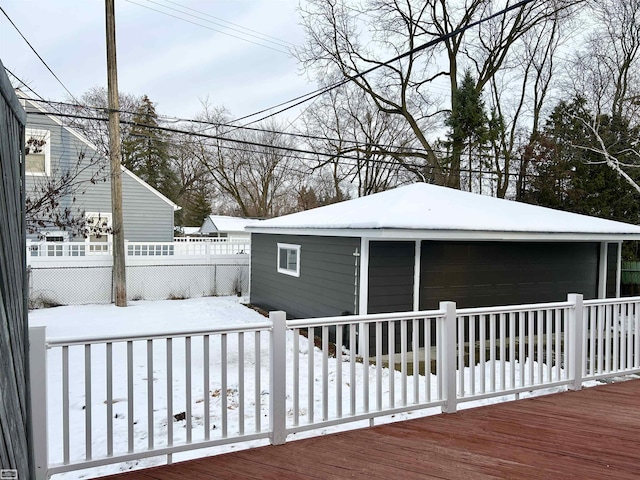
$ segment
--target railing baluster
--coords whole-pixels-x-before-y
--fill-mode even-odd
[[[356,411],[356,392],[357,388],[356,381],[356,329],[357,325],[352,323],[353,324],[349,324],[349,339],[350,361],[349,359],[350,367],[350,415],[355,415]]]
[[[480,352],[480,368],[485,370],[483,344],[484,340],[484,327],[481,316],[470,315],[468,318],[469,331],[468,346],[469,372],[469,391],[473,396],[476,392],[476,378],[475,374],[476,356],[476,318],[478,321],[479,333],[478,348]],[[480,389],[483,394],[484,392],[485,385],[484,382],[484,375],[481,375],[480,382]],[[460,368],[464,370],[464,365]]]
[[[328,367],[329,347],[329,329],[326,325],[321,328],[322,334],[322,420],[324,421],[328,420],[328,406],[329,388],[328,381],[329,371]]]
[[[611,355],[611,328],[612,318],[610,306],[605,306],[605,355],[605,372],[611,371],[612,360]]]
[[[510,388],[516,388],[516,376],[515,378],[516,370],[516,320],[515,322],[516,312],[511,312],[508,314],[509,318],[509,350],[510,372]]]
[[[545,314],[548,312],[545,310],[538,310],[537,315],[537,352],[538,374],[538,383],[543,383],[544,373],[544,346],[543,344],[544,336]]]
[[[490,314],[485,316],[485,319],[488,319],[490,323],[489,326],[489,338],[490,350],[489,354],[490,362],[490,386],[491,392],[496,392],[496,318],[497,318],[496,314]],[[484,350],[486,347],[486,342],[483,348]]]
[[[314,419],[314,383],[315,379],[314,368],[315,353],[314,334],[313,328],[307,328],[307,378],[307,391],[308,395],[307,402],[307,423],[313,423]]]
[[[343,382],[342,377],[342,360],[343,354],[342,350],[343,340],[343,326],[339,324],[336,328],[336,408],[337,418],[342,418],[343,405],[342,390],[342,386]]]
[[[92,395],[91,362],[91,344],[86,344],[85,347],[85,460],[92,460]]]
[[[370,401],[369,394],[369,345],[369,322],[360,323],[362,330],[362,345],[363,349],[362,356],[362,374],[363,380],[362,384],[363,392],[363,408],[364,412],[369,412],[369,405]]]
[[[203,424],[204,432],[204,440],[210,440],[210,398],[211,398],[209,385],[210,385],[210,335],[203,335],[203,386],[204,420]]]
[[[300,392],[300,370],[299,366],[300,354],[299,342],[300,336],[300,332],[297,328],[293,330],[293,359],[292,365],[293,373],[293,420],[294,426],[299,426],[300,408],[299,398]]]
[[[221,336],[221,391],[221,410],[222,432],[222,437],[226,439],[228,432],[228,393],[227,374],[228,370],[227,339],[227,334],[222,333]]]
[[[420,390],[419,388],[420,384],[419,379],[419,370],[420,365],[419,358],[419,343],[420,337],[419,320],[417,319],[413,319],[412,332],[413,357],[412,362],[413,360],[413,402],[418,405],[419,401],[419,394]]]
[[[107,397],[106,401],[107,405],[106,412],[107,436],[107,456],[113,456],[113,364],[112,343],[107,341],[106,346],[106,391]]]
[[[389,366],[390,370],[389,375],[389,405],[391,409],[395,407],[395,337],[395,322],[392,320],[388,322],[388,346]]]
[[[499,314],[500,348],[500,387],[502,390],[506,390],[506,336],[506,314]]]
[[[134,375],[133,370],[133,341],[127,341],[127,406],[128,414],[127,418],[128,426],[128,453],[133,453],[134,449],[134,422],[135,424],[134,415],[134,388],[133,379]]]
[[[153,340],[149,339],[147,342],[147,427],[148,449],[153,449],[154,443],[154,405],[153,372]]]
[[[518,353],[519,370],[520,380],[519,385],[520,387],[524,386],[525,382],[525,343],[526,339],[525,324],[525,316],[527,316],[527,312],[519,312],[518,315],[519,332]]]
[[[465,346],[464,330],[465,332],[464,323],[464,318],[458,316],[457,323],[457,334],[458,356],[458,365],[457,367],[459,384],[458,387],[458,394],[461,398],[465,396],[465,351],[464,344]],[[472,322],[471,316],[469,316],[469,322]]]
[[[619,368],[619,361],[620,349],[619,345],[620,337],[620,327],[619,323],[620,319],[618,308],[616,305],[611,305],[612,339],[612,343],[613,353],[611,367],[612,371],[617,371]]]
[[[562,357],[561,340],[561,317],[564,311],[560,309],[556,309],[555,314],[555,341],[554,348],[555,370],[556,371],[555,380],[561,380],[561,361]],[[586,313],[587,309],[584,310]]]
[[[427,402],[431,401],[432,396],[431,381],[431,365],[432,361],[431,356],[431,336],[432,320],[427,318],[423,318],[424,326],[424,365],[425,397],[425,401]]]
[[[244,332],[239,332],[238,335],[238,401],[239,405],[238,412],[239,434],[244,436],[245,426],[245,383],[244,379],[245,375],[244,368],[245,370],[245,359],[244,336]]]
[[[63,432],[63,463],[67,465],[70,461],[70,440],[69,417],[69,347],[65,345],[62,349],[62,387],[63,401],[62,410]]]
[[[634,311],[635,341],[635,347],[634,352],[635,356],[634,367],[636,368],[640,368],[640,303],[634,303]]]
[[[401,400],[403,406],[407,406],[407,320],[402,320],[400,324],[401,329],[400,333],[401,339]]]
[[[172,338],[168,337],[166,340],[166,386],[167,408],[167,446],[173,446],[173,423],[174,419],[173,414],[173,381]]]
[[[192,365],[191,337],[187,336],[185,339],[185,397],[186,409],[185,413],[186,421],[186,439],[187,443],[191,443],[192,439],[192,374],[191,376]],[[224,393],[226,399],[226,388]]]
[[[528,385],[535,385],[534,375],[535,353],[535,328],[536,316],[535,311],[531,310],[527,312],[528,314],[528,344],[529,350],[528,354],[529,366],[529,381]]]
[[[485,393],[487,385],[486,386],[487,356],[487,315],[478,315],[479,328],[478,337],[478,372],[480,375],[480,393]]]
[[[382,410],[382,355],[383,335],[382,322],[376,322],[375,327],[376,345],[375,349],[376,367],[376,408],[378,411]],[[389,364],[389,375],[393,372]]]
[[[254,414],[255,420],[255,433],[261,432],[261,400],[262,396],[261,387],[261,333],[257,330],[254,334],[254,355],[255,361],[254,372],[255,410]]]
[[[546,373],[547,377],[545,381],[550,382],[552,381],[553,357],[553,320],[554,310],[546,310],[546,341],[545,345],[546,357]]]

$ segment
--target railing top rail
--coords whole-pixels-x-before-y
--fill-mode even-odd
[[[329,325],[343,325],[357,323],[362,323],[382,321],[401,320],[405,320],[419,318],[441,318],[445,316],[445,311],[441,310],[431,310],[427,311],[414,311],[398,313],[390,313],[359,315],[350,315],[329,317],[304,319],[287,320],[287,328],[301,328],[322,326]]]
[[[266,321],[261,323],[222,326],[205,329],[183,330],[150,333],[88,336],[82,337],[70,337],[48,338],[47,343],[48,347],[61,347],[65,346],[110,343],[130,341],[149,340],[209,335],[249,332],[271,331],[272,326],[270,322]]]
[[[497,313],[506,313],[527,311],[534,310],[546,310],[551,309],[573,307],[573,303],[566,301],[561,302],[543,303],[535,304],[513,305],[505,306],[483,307],[457,309],[456,313],[458,317],[463,316],[488,314]]]
[[[618,304],[636,303],[640,302],[640,295],[635,297],[612,298],[602,299],[597,299],[585,300],[584,303],[585,306],[589,306],[606,305],[615,304],[620,303]]]

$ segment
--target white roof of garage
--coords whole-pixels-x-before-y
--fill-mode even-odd
[[[328,235],[397,238],[456,239],[501,239],[524,240],[528,239],[585,240],[609,240],[640,239],[640,226],[561,211],[457,190],[423,183],[416,183],[380,193],[263,221],[258,225],[248,226],[247,230],[258,233],[282,233],[312,235]]]

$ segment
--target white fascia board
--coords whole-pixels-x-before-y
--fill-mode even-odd
[[[157,196],[168,204],[172,206],[173,210],[176,211],[183,208],[173,202],[154,188],[145,182],[140,178],[132,172],[125,167],[121,165],[122,172],[126,173],[133,179],[142,185]]]
[[[72,135],[92,149],[97,153],[99,148],[95,145],[79,132],[73,128],[66,125],[53,113],[51,113],[35,102],[28,99],[26,97],[21,91],[16,91],[17,95],[34,108],[43,113],[55,123],[62,127]],[[27,116],[29,115],[27,111]]]
[[[600,233],[522,232],[479,231],[463,230],[420,230],[398,229],[324,229],[247,227],[247,231],[254,233],[318,236],[365,237],[374,240],[421,240],[494,241],[549,241],[578,242],[640,240],[640,234]]]

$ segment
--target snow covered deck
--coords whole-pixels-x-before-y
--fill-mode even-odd
[[[401,479],[487,479],[510,478],[545,479],[558,478],[595,479],[631,479],[640,477],[640,379],[488,406],[396,423],[290,442],[280,446],[268,446],[102,478],[108,480],[230,479],[235,478],[258,479],[317,479],[322,478]]]

